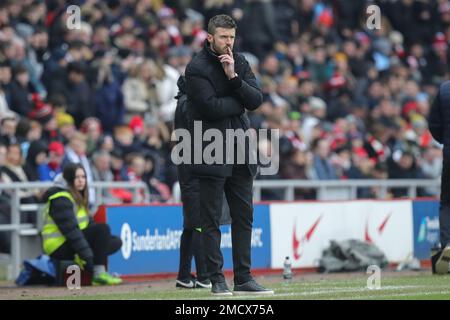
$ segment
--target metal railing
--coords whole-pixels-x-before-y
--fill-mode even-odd
[[[365,188],[377,188],[376,199],[388,199],[389,189],[400,188],[407,188],[407,198],[413,198],[417,197],[419,188],[439,188],[441,183],[440,179],[417,179],[411,180],[407,179],[403,180],[396,180],[255,180],[253,186],[253,200],[257,202],[262,200],[262,190],[282,190],[284,197],[279,200],[290,201],[295,201],[295,189],[311,189],[316,191],[316,200],[353,200],[358,199],[358,189]],[[181,196],[179,184],[178,183],[173,186],[173,202],[181,202]],[[440,195],[437,192],[435,196]]]
[[[20,199],[18,194],[19,190],[44,190],[54,185],[52,182],[29,182],[24,183],[0,184],[0,192],[7,191],[11,197],[10,203],[11,209],[11,224],[0,224],[0,231],[11,231],[11,246],[10,263],[12,266],[12,274],[8,277],[16,278],[20,272],[21,256],[21,236],[38,235],[42,224],[41,210],[44,204],[20,204]],[[133,195],[133,203],[136,203],[141,196],[142,190],[144,190],[144,199],[151,199],[146,184],[142,182],[94,182],[89,185],[94,188],[96,196],[94,208],[96,208],[103,203],[105,198],[103,191],[106,189],[123,188],[129,190]],[[21,212],[37,212],[36,224],[24,223],[20,221]]]
[[[295,189],[312,189],[316,191],[316,200],[351,200],[358,199],[358,189],[365,188],[377,188],[376,199],[387,199],[390,189],[407,188],[407,198],[417,198],[419,188],[439,188],[441,183],[439,179],[410,179],[401,180],[397,180],[254,180],[254,201],[261,201],[261,191],[265,189],[271,190],[276,189],[284,191],[284,198],[281,200],[290,201],[295,200]]]

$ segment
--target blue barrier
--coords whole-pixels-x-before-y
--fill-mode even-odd
[[[439,202],[435,200],[417,200],[413,202],[413,221],[414,251],[414,256],[421,260],[430,258],[430,249],[437,244],[439,244]]]
[[[110,225],[112,233],[121,237],[123,245],[120,251],[109,257],[108,268],[110,272],[116,272],[122,275],[140,275],[158,273],[171,273],[178,272],[180,239],[183,222],[181,206],[113,206],[105,208],[105,221]],[[252,268],[270,268],[271,258],[270,219],[268,205],[254,205],[254,220],[252,236]],[[224,257],[224,269],[232,269],[231,230],[230,225],[221,226],[222,236],[221,246]]]

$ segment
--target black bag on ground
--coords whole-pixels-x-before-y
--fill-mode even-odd
[[[352,240],[338,241],[330,241],[330,247],[324,250],[322,254],[322,258],[319,261],[319,266],[318,271],[324,273],[335,272],[358,271],[365,271],[369,265],[376,265],[382,268],[388,265],[388,260],[382,251],[376,246],[360,240],[350,239]]]

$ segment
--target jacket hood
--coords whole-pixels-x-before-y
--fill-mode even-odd
[[[42,199],[45,202],[47,202],[49,197],[57,192],[63,191],[67,191],[68,189],[68,185],[66,181],[64,179],[61,172],[55,177],[54,182],[54,186],[51,187],[43,194]]]
[[[27,163],[33,166],[37,166],[36,161],[36,157],[39,153],[44,152],[48,152],[48,148],[46,144],[43,142],[38,140],[31,142],[27,154],[26,163]]]

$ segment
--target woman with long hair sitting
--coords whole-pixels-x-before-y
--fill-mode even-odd
[[[42,231],[43,244],[44,252],[52,258],[58,260],[73,260],[85,270],[93,273],[92,285],[116,285],[122,282],[121,278],[113,276],[106,272],[106,258],[120,249],[122,242],[120,238],[112,236],[108,224],[96,224],[89,218],[88,201],[88,188],[85,170],[81,164],[70,163],[65,166],[62,173],[63,180],[59,179],[55,186],[50,188],[43,197],[47,204],[44,213],[44,225]]]

